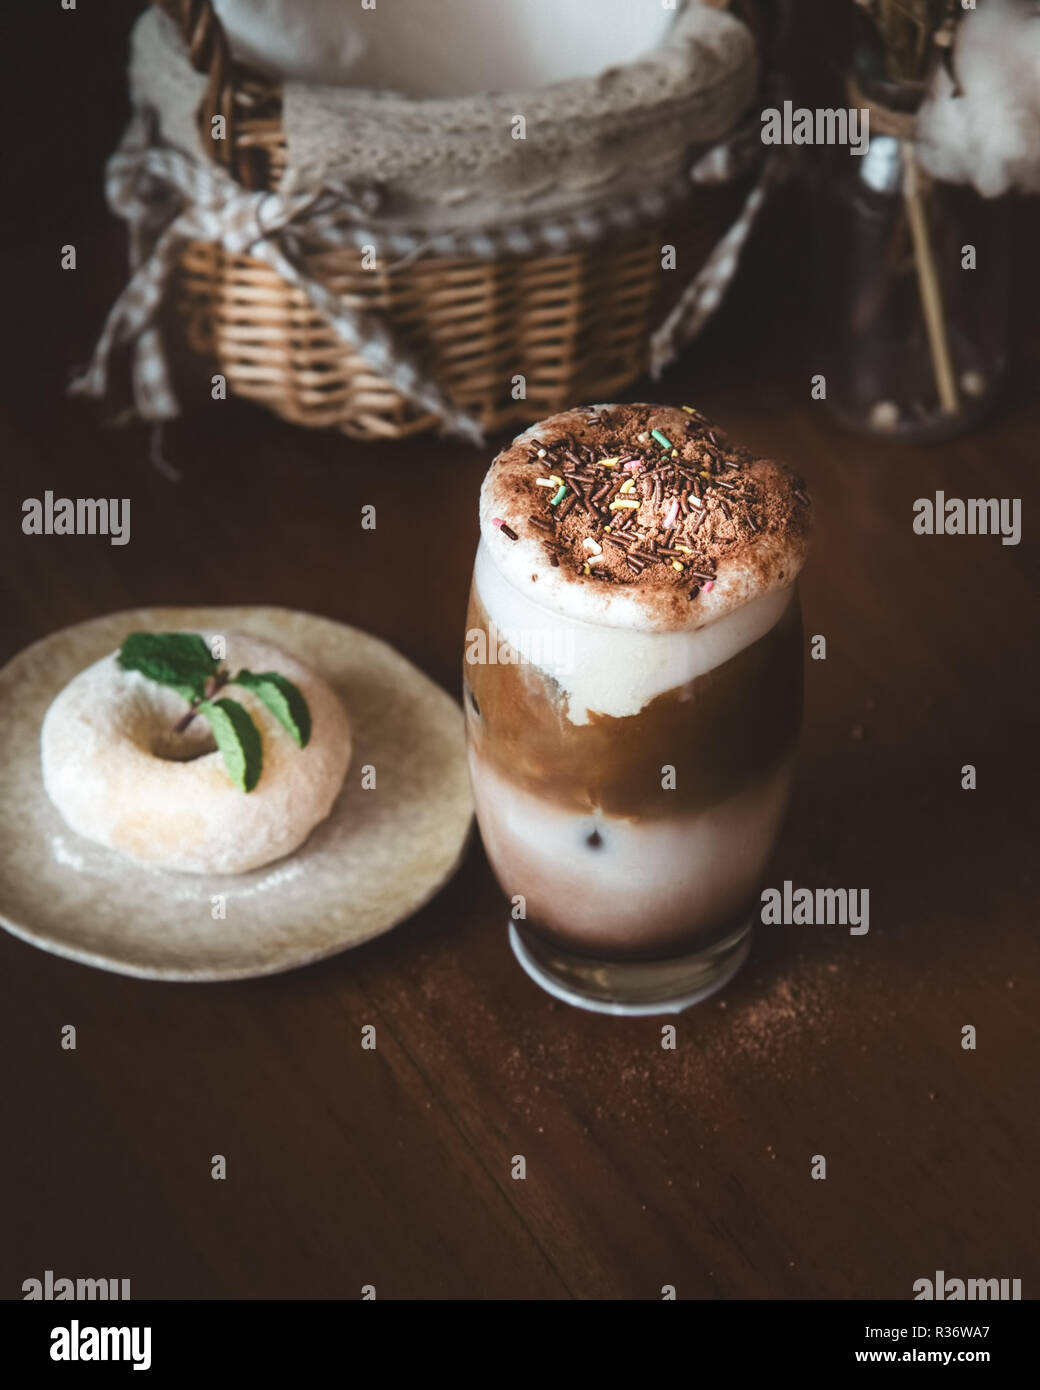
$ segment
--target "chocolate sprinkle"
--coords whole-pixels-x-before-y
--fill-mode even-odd
[[[551,441],[541,439],[542,457],[528,444],[514,456],[525,468],[517,477],[515,501],[535,506],[528,520],[544,544],[552,565],[564,564],[579,580],[677,590],[675,597],[694,599],[715,579],[731,555],[740,555],[764,531],[772,533],[794,526],[803,535],[809,526],[801,507],[811,504],[800,480],[778,466],[737,447],[699,413],[688,409],[682,426],[671,409],[624,405],[569,413],[569,430]],[[534,476],[552,472],[563,478],[567,489],[555,509],[549,506],[553,491],[534,486]],[[674,443],[667,448],[637,442],[637,432],[650,437],[656,428]],[[583,541],[591,535],[601,546],[599,563],[591,565]],[[552,421],[542,426],[543,435],[551,431]]]

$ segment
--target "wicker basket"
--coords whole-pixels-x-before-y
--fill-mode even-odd
[[[661,242],[675,244],[680,262],[693,275],[736,210],[739,189],[699,189],[662,223],[645,224],[637,231],[564,254],[517,256],[492,261],[424,255],[400,268],[362,269],[356,252],[335,252],[310,260],[309,269],[351,304],[382,315],[396,336],[430,369],[443,389],[487,430],[539,418],[579,402],[610,399],[646,370],[650,332],[676,292],[675,274],[661,272]],[[342,340],[302,293],[262,262],[196,241],[182,253],[175,299],[191,347],[214,360],[233,394],[259,402],[289,422],[312,427],[334,427],[358,438],[398,438],[433,428],[439,422],[405,398]],[[227,139],[207,144],[247,188],[278,188],[287,155],[277,87],[233,62],[210,0],[155,0],[179,25],[194,67],[209,76],[198,124],[205,130],[216,113],[225,117]],[[510,383],[517,369],[526,377],[526,398],[513,400]]]

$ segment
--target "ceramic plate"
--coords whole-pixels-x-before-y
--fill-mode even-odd
[[[452,877],[465,849],[473,815],[464,751],[463,715],[456,702],[387,644],[356,629],[320,617],[278,608],[145,608],[108,615],[55,633],[18,654],[0,673],[0,923],[13,934],[54,954],[128,975],[175,981],[216,981],[276,973],[327,957],[386,932],[426,903]],[[241,630],[277,643],[317,670],[339,692],[352,726],[354,752],[343,790],[327,820],[292,855],[245,875],[187,875],[143,866],[80,837],[67,827],[43,789],[39,739],[42,719],[51,700],[79,671],[118,647],[131,630],[186,629]],[[363,790],[361,768],[375,768],[376,788]]]

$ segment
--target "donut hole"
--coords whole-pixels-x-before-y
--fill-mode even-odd
[[[165,687],[148,685],[134,675],[122,701],[117,703],[115,717],[121,735],[145,754],[160,761],[183,763],[192,762],[218,750],[210,724],[203,715],[196,714],[182,731],[177,728],[188,712],[185,698],[179,693]]]
[[[194,761],[216,751],[217,745],[211,729],[203,719],[196,719],[180,734],[171,728],[152,729],[146,745],[152,756],[164,761],[184,763]]]

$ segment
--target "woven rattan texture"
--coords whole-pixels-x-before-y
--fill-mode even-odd
[[[610,400],[646,369],[650,331],[684,282],[697,272],[737,204],[731,190],[699,189],[666,217],[633,233],[559,255],[544,254],[487,261],[421,256],[404,264],[364,270],[356,246],[310,259],[307,268],[350,303],[382,315],[402,344],[418,354],[449,394],[488,430],[536,419],[580,402]],[[439,422],[410,403],[334,333],[327,320],[265,264],[209,244],[192,243],[182,257],[175,298],[191,347],[213,360],[234,395],[255,401],[296,425],[338,428],[356,438],[397,438],[433,429]],[[247,186],[277,188],[285,168],[286,147],[278,111],[278,88],[264,86],[230,63],[208,0],[162,0],[162,7],[180,23],[196,65],[204,69],[207,56],[219,65],[219,98],[204,108],[200,121],[218,109],[228,116],[232,170]],[[662,270],[662,244],[675,245],[678,270]]]

